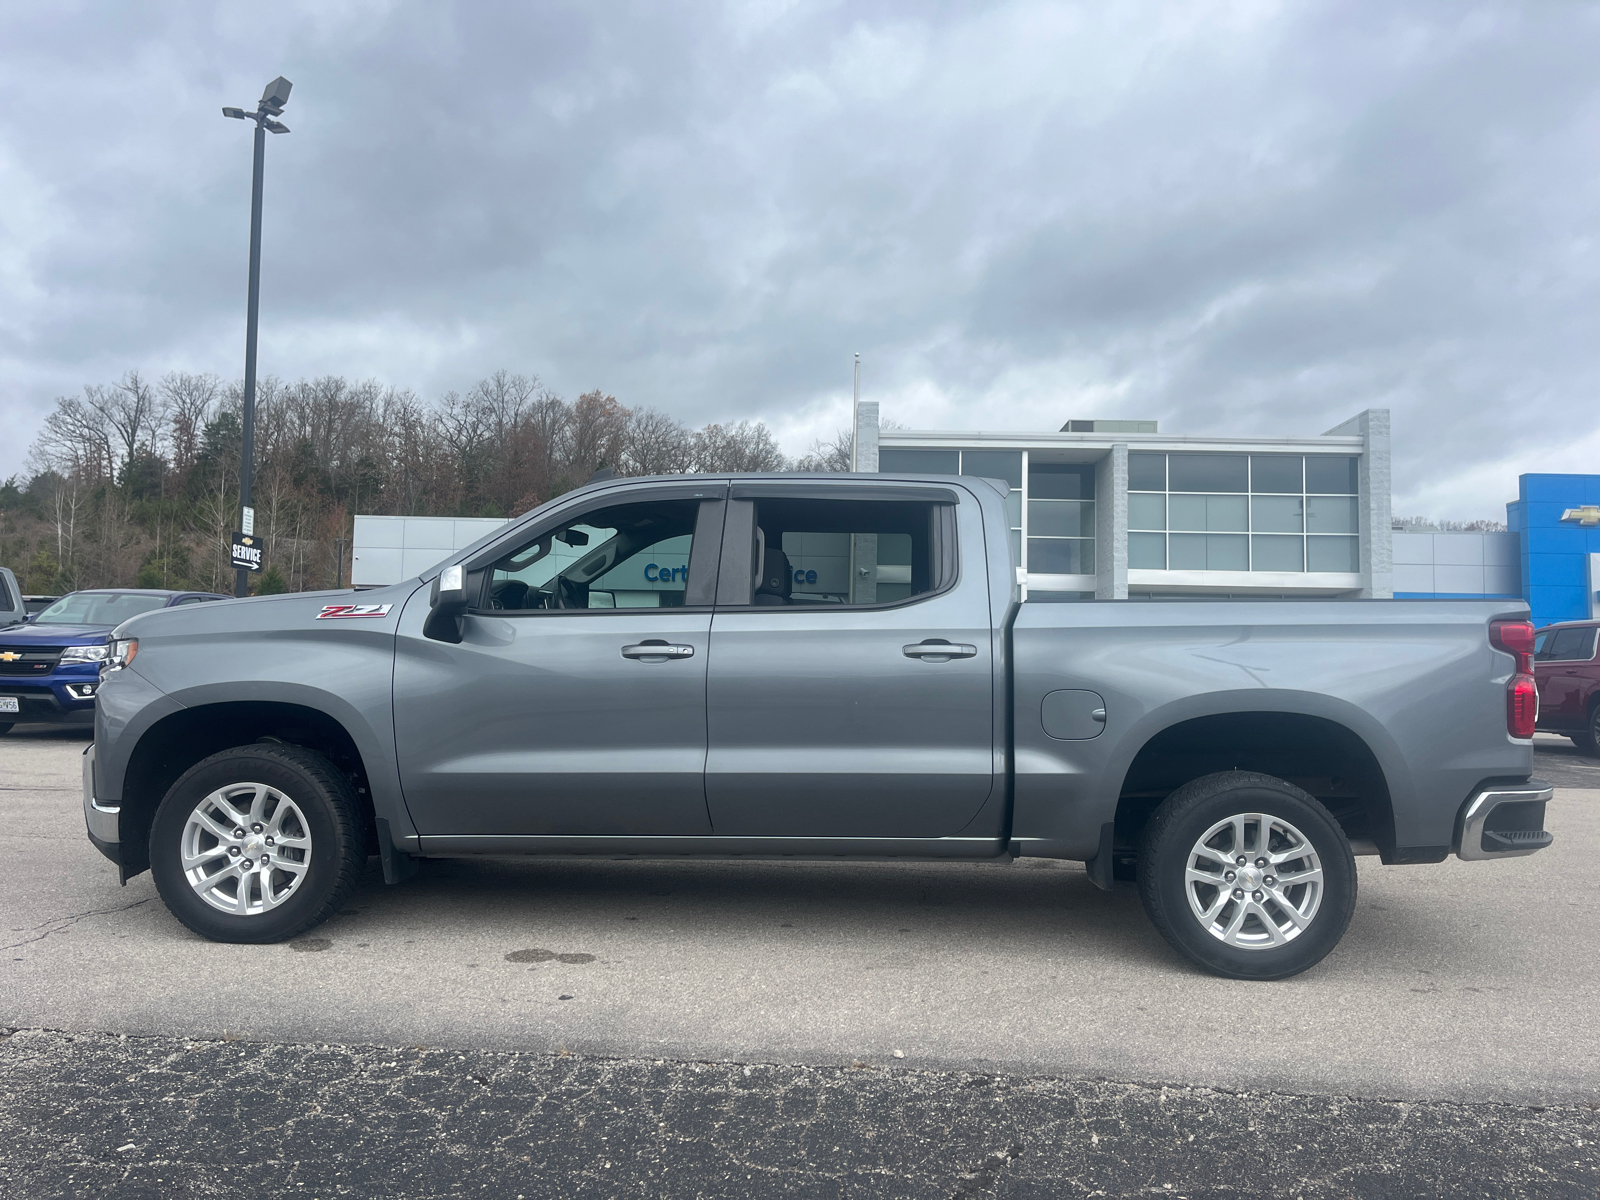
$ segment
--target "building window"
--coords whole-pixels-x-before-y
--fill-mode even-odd
[[[1358,458],[1344,455],[1240,454],[1135,451],[1129,453],[1129,565],[1130,569],[1355,573],[1359,569]]]
[[[885,447],[880,449],[879,467],[883,472],[956,474],[1002,480],[1008,485],[1007,505],[1013,561],[1033,575],[1095,575],[1095,469],[1093,464],[1042,462],[1019,450],[963,449],[957,450]]]
[[[1091,464],[1036,462],[1030,454],[1027,501],[1027,568],[1030,574],[1095,575],[1095,467]]]

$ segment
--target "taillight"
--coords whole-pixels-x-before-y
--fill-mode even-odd
[[[1526,675],[1517,675],[1509,682],[1507,694],[1507,729],[1512,736],[1518,738],[1531,738],[1535,731],[1538,707],[1538,698],[1534,677]]]
[[[1531,738],[1535,731],[1538,708],[1538,695],[1533,673],[1534,629],[1531,623],[1524,621],[1497,621],[1490,624],[1489,632],[1492,645],[1512,655],[1516,661],[1516,671],[1507,686],[1507,729],[1512,737]]]

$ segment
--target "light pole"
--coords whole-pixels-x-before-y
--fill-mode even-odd
[[[854,356],[852,424],[851,431],[850,472],[855,472],[859,470],[858,442],[859,438],[859,387],[860,353],[856,352]]]
[[[221,109],[226,117],[251,121],[255,123],[250,237],[241,467],[241,530],[253,535],[252,480],[261,224],[265,132],[284,134],[290,130],[275,118],[281,115],[288,100],[292,84],[280,75],[266,86],[255,113],[231,106]],[[235,596],[248,596],[250,571],[236,568]]]

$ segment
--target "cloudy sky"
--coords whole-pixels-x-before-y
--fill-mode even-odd
[[[1055,429],[1069,416],[1158,417],[1165,432],[1316,434],[1370,405],[1394,410],[1396,512],[1499,518],[1520,470],[1599,470],[1600,8],[1580,3],[1213,2],[592,4],[313,0],[270,4],[0,2],[0,477],[23,469],[27,446],[54,397],[129,370],[241,373],[250,129],[219,115],[222,104],[249,106],[278,72],[294,81],[287,135],[268,142],[261,371],[376,377],[433,398],[502,367],[535,375],[566,396],[594,387],[697,423],[748,417],[768,421],[792,453],[847,422],[852,351],[862,352],[864,395],[911,428]]]

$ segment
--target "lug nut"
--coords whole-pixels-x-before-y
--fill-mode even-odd
[[[1252,895],[1253,900],[1259,902],[1263,900],[1265,894],[1260,890],[1255,890]]]
[[[1244,895],[1243,890],[1235,888],[1232,893],[1234,899],[1242,899]]]
[[[228,854],[233,857],[238,857],[241,852],[239,848],[235,846],[236,847],[229,847]]]
[[[251,826],[252,833],[261,833],[264,827],[261,823],[256,823]]]
[[[1236,877],[1236,873],[1230,870],[1225,873],[1225,880],[1228,882],[1233,882]]]
[[[1268,864],[1268,860],[1264,857],[1258,857],[1255,864],[1259,868],[1265,868]]]
[[[253,864],[251,859],[246,858],[241,861],[241,868],[247,871],[252,869]]]
[[[265,837],[265,845],[272,848],[275,844],[275,840],[272,836]]]
[[[1277,886],[1277,881],[1275,877],[1269,875],[1264,878],[1263,882],[1268,888]]]
[[[235,839],[242,839],[245,835],[245,830],[242,828],[235,828],[232,835]]]
[[[1242,866],[1246,864],[1247,858],[1243,854],[1236,857],[1236,864]]]

